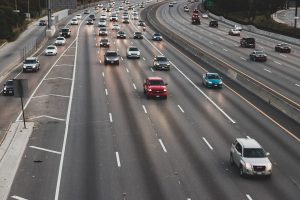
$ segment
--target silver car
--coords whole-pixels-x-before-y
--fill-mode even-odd
[[[248,175],[254,175],[271,176],[272,172],[272,164],[267,156],[270,154],[266,153],[259,143],[255,140],[251,138],[237,138],[231,146],[230,153],[230,162],[232,165],[236,165],[239,169],[240,174],[241,176]]]
[[[34,71],[32,72],[37,72],[40,68],[40,64],[37,58],[38,57],[28,57],[28,59],[27,57],[23,63],[23,72]]]

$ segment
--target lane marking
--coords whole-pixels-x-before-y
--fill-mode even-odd
[[[273,62],[280,65],[282,65],[280,62],[276,61]]]
[[[121,167],[121,164],[119,154],[120,153],[116,152],[116,158],[118,167]]]
[[[122,62],[123,61],[123,57],[121,57]]]
[[[143,57],[142,59],[145,61],[146,59]]]
[[[164,152],[167,153],[167,151],[161,139],[159,139],[159,142]]]
[[[111,124],[113,122],[112,115],[113,114],[109,113],[109,117]]]
[[[55,67],[66,66],[74,67],[73,66],[75,65],[65,64],[58,64],[60,65],[55,65]]]
[[[59,77],[56,77],[52,78],[48,78],[44,79],[44,81],[51,80],[61,79],[66,80],[73,80],[70,78]]]
[[[264,70],[270,73],[273,73],[269,70],[264,68]]]
[[[210,144],[206,139],[207,138],[203,137],[202,138],[207,145],[212,151],[213,149],[213,148]]]
[[[245,136],[249,139],[251,139],[251,137],[249,136]]]
[[[223,48],[223,50],[227,52],[228,50]]]
[[[133,88],[136,90],[137,89],[135,84],[133,82]]]
[[[100,54],[100,51],[98,49],[97,53]]]
[[[215,44],[213,42],[209,41],[210,44]]]
[[[102,76],[105,77],[104,72],[102,72]]]
[[[66,121],[66,119],[58,118],[46,115],[42,115],[40,116],[36,116],[28,119],[31,120],[43,118],[47,118],[56,120],[61,121]]]
[[[142,106],[144,111],[147,115],[147,111],[145,106],[143,104]]]
[[[153,68],[152,67],[150,68],[152,72],[154,72]]]
[[[65,57],[75,57],[75,55],[67,54],[62,55]]]
[[[300,87],[300,85],[298,84],[294,84],[299,87]]]
[[[180,109],[183,114],[184,112],[184,111],[181,107],[180,105],[177,105],[179,109]]]
[[[129,74],[129,69],[127,68],[126,69],[126,70]]]
[[[106,88],[105,91],[106,97],[108,94],[108,90]]]
[[[249,194],[246,194],[247,199],[249,200],[253,200]]]
[[[29,200],[15,195],[13,196],[10,197],[17,200]]]
[[[281,54],[280,55],[286,58],[288,56]]]
[[[191,200],[191,198],[187,198],[187,200]]]
[[[31,148],[39,150],[48,152],[56,154],[59,154],[60,156],[61,152],[60,152],[48,149],[35,146],[28,146]]]
[[[36,96],[32,97],[32,99],[37,98],[41,98],[50,96],[61,97],[65,98],[69,98],[69,96],[60,95],[52,94],[47,94],[49,95],[44,95]]]
[[[239,57],[243,60],[247,60],[245,58],[241,57]]]

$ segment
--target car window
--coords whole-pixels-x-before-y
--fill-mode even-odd
[[[52,46],[48,46],[50,47],[47,47],[47,49],[54,49],[56,48]]]
[[[249,158],[261,158],[266,157],[264,150],[261,148],[245,148],[243,154],[244,157]]]
[[[235,146],[236,150],[240,153],[242,153],[242,145],[241,147],[240,143],[237,143]]]
[[[7,81],[5,85],[8,86],[13,86],[13,81]]]
[[[129,51],[139,51],[138,48],[129,48]]]
[[[161,80],[150,80],[149,83],[151,85],[164,85],[164,82]]]
[[[206,76],[209,78],[207,79],[219,79],[219,76],[215,74],[210,74]]]
[[[157,57],[157,61],[168,61],[166,57]]]
[[[106,56],[117,56],[117,53],[115,52],[108,52],[107,51]]]
[[[36,63],[36,60],[30,59],[26,59],[25,62],[26,63],[30,64],[31,63]]]

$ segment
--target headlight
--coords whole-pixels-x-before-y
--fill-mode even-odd
[[[245,166],[247,170],[251,170],[252,168],[250,163],[245,163]]]
[[[162,90],[165,92],[168,90],[166,89]]]
[[[2,90],[6,91],[7,90],[6,87]]]
[[[272,165],[273,164],[269,163],[266,165],[266,169],[267,171],[272,170]]]
[[[223,84],[222,80],[221,82],[220,80],[219,84]]]
[[[210,81],[208,81],[208,84],[212,84],[212,82]]]
[[[152,91],[152,89],[148,89],[148,91]]]

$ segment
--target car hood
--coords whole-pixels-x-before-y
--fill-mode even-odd
[[[167,89],[166,86],[160,86],[154,85],[156,86],[149,86],[148,88],[152,90],[159,91],[166,89]]]
[[[269,159],[266,157],[262,158],[243,158],[243,159],[246,163],[250,163],[252,165],[266,165],[270,163],[271,163]]]
[[[138,51],[128,51],[128,54],[140,54],[140,52]]]
[[[118,60],[118,56],[106,56],[106,59],[109,60]]]
[[[221,80],[219,79],[210,79],[207,81],[214,83],[212,84],[217,84],[221,83]]]
[[[167,61],[154,61],[158,64],[161,65],[169,65],[169,62]]]
[[[29,63],[31,64],[27,63],[29,64],[23,64],[23,67],[33,67],[37,65],[36,63]]]

